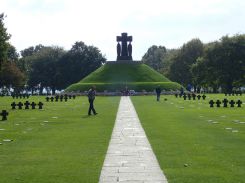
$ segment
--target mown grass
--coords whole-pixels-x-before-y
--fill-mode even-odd
[[[131,97],[142,124],[159,162],[167,178],[170,183],[194,183],[198,182],[209,183],[240,183],[245,182],[245,123],[245,111],[244,104],[242,108],[216,108],[218,107],[210,108],[208,102],[211,99],[224,99],[225,95],[208,95],[207,100],[195,101],[184,101],[183,98],[177,99],[173,96],[161,96],[161,102],[156,102],[155,96]],[[226,98],[230,99],[242,99],[245,103],[245,96],[235,96]],[[165,102],[163,98],[167,99]]]
[[[121,63],[116,64],[106,64],[90,74],[79,82],[71,85],[65,90],[69,92],[74,91],[87,91],[92,85],[96,85],[97,91],[103,92],[104,90],[113,91],[117,91],[124,90],[126,86],[131,90],[140,91],[144,90],[148,91],[152,91],[159,85],[165,90],[175,90],[180,89],[181,85],[177,83],[171,81],[161,74],[157,72],[148,66],[144,64],[137,64]]]
[[[7,109],[9,113],[8,121],[0,121],[0,141],[3,145],[0,145],[0,183],[14,183],[18,182],[33,183],[72,183],[76,182],[91,183],[98,182],[101,169],[107,149],[115,120],[119,99],[119,97],[97,97],[95,101],[95,107],[99,115],[87,117],[88,103],[86,97],[78,97],[74,100],[72,99],[67,102],[45,102],[45,97],[31,97],[28,101],[40,101],[44,102],[44,110],[33,109],[11,110],[10,103],[13,101],[25,101],[26,99],[13,99],[9,97],[4,97],[0,99],[0,110]],[[4,142],[3,139],[11,139],[11,142]]]
[[[181,85],[175,82],[131,82],[129,83],[76,83],[70,86],[69,87],[66,91],[68,92],[71,91],[88,91],[91,87],[92,86],[96,86],[96,90],[101,92],[108,91],[121,91],[125,90],[126,85],[128,89],[142,92],[143,91],[150,91],[150,92],[154,91],[157,86],[160,86],[163,90],[167,91],[180,89],[181,87]]]
[[[110,83],[119,82],[169,82],[170,80],[165,77],[148,66],[144,64],[136,64],[121,63],[117,64],[106,64],[101,67],[80,81],[80,82],[85,83],[89,83],[106,82]]]

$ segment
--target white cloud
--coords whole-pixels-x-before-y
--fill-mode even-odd
[[[96,46],[111,60],[116,58],[115,44],[116,45],[115,37],[122,32],[127,32],[134,37],[133,46],[133,55],[135,59],[140,59],[150,46],[154,44],[169,47],[178,47],[192,38],[198,37],[205,42],[211,41],[217,39],[226,34],[243,33],[245,27],[242,23],[244,17],[245,1],[239,0],[205,0],[151,0],[126,0],[122,1],[114,0],[41,0],[0,0],[0,12],[5,12],[8,17],[4,20],[9,33],[12,34],[11,43],[20,50],[40,43],[46,45],[58,45],[70,49],[71,45],[76,41],[83,41],[87,44]]]

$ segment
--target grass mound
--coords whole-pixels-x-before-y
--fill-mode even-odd
[[[155,85],[160,85],[163,89],[168,90],[175,90],[180,88],[181,86],[177,83],[172,82],[161,74],[157,72],[148,66],[144,64],[117,63],[119,64],[106,64],[95,71],[89,75],[79,82],[72,85],[65,90],[69,92],[74,91],[84,91],[89,89],[92,85],[96,85],[97,91],[102,91],[106,90],[111,91],[121,90],[128,86],[128,88],[138,91],[146,90],[147,91],[151,91],[157,86]]]

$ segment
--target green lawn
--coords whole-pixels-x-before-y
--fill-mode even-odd
[[[11,110],[10,103],[14,100],[9,97],[0,97],[0,110],[5,109],[9,111],[8,121],[0,122],[0,164],[0,183],[73,183],[79,182],[86,183],[94,183],[98,182],[101,169],[108,146],[118,107],[119,97],[96,97],[95,106],[99,115],[87,117],[88,102],[86,97],[78,97],[67,102],[45,102],[45,97],[31,97],[28,101],[44,101],[44,110],[33,109]],[[156,102],[156,96],[139,96],[131,97],[138,113],[140,119],[155,153],[160,164],[170,183],[176,182],[181,183],[237,183],[245,182],[245,123],[245,105],[241,108],[210,108],[207,102],[211,99],[223,99],[225,95],[209,95],[205,101],[185,101],[181,99],[177,99],[173,96],[161,96],[161,102]],[[245,103],[245,96],[227,98],[241,98]],[[3,139],[12,139],[12,142],[4,142]],[[25,99],[15,99],[15,101],[25,101]]]
[[[230,183],[245,182],[245,105],[241,108],[215,108],[210,108],[208,102],[211,99],[224,99],[225,95],[208,95],[207,100],[195,101],[184,101],[183,98],[177,99],[173,96],[161,96],[161,102],[156,102],[155,96],[131,97],[142,124],[159,162],[161,167],[170,183]],[[232,96],[227,99],[241,99],[245,103],[245,96]],[[166,97],[167,101],[162,100]]]
[[[30,97],[29,101],[40,101],[44,102],[44,110],[33,109],[11,110],[10,103],[13,101],[26,101],[26,99],[13,99],[9,97],[0,97],[0,110],[7,109],[9,113],[8,120],[4,122],[0,121],[0,148],[0,183],[14,183],[18,182],[29,183],[93,183],[98,182],[101,169],[107,149],[114,124],[119,101],[120,97],[97,97],[95,101],[95,107],[99,115],[87,117],[88,102],[86,97],[78,97],[74,100],[72,99],[67,102],[45,102],[45,97]],[[14,140],[11,142],[3,142],[4,138]]]

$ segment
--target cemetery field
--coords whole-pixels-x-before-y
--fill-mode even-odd
[[[111,135],[114,124],[119,101],[120,97],[97,97],[95,101],[95,107],[99,114],[95,116],[87,116],[88,104],[87,97],[78,97],[75,99],[70,99],[66,102],[46,102],[44,97],[31,97],[27,100],[31,102],[38,102],[40,101],[44,103],[43,110],[35,109],[18,109],[12,110],[10,105],[13,101],[17,102],[21,101],[24,102],[28,99],[12,99],[12,97],[0,97],[0,110],[6,109],[9,112],[8,121],[0,121],[0,183],[14,183],[18,182],[33,183],[69,183],[80,182],[87,183],[98,182],[101,170]]]
[[[236,107],[232,108],[231,107],[225,108],[221,107],[210,108],[208,102],[212,99],[216,101],[218,99],[222,100],[226,98],[229,100],[233,99],[237,100],[240,99],[245,103],[245,96],[225,96],[223,93],[218,95],[207,95],[206,100],[188,100],[184,101],[183,98],[175,98],[175,96],[161,96],[160,102],[157,102],[155,96],[139,96],[131,97],[143,127],[161,167],[170,183],[194,183],[198,182],[207,183],[240,183],[245,182],[245,105],[243,104],[241,108]],[[167,100],[163,101],[165,97]]]

